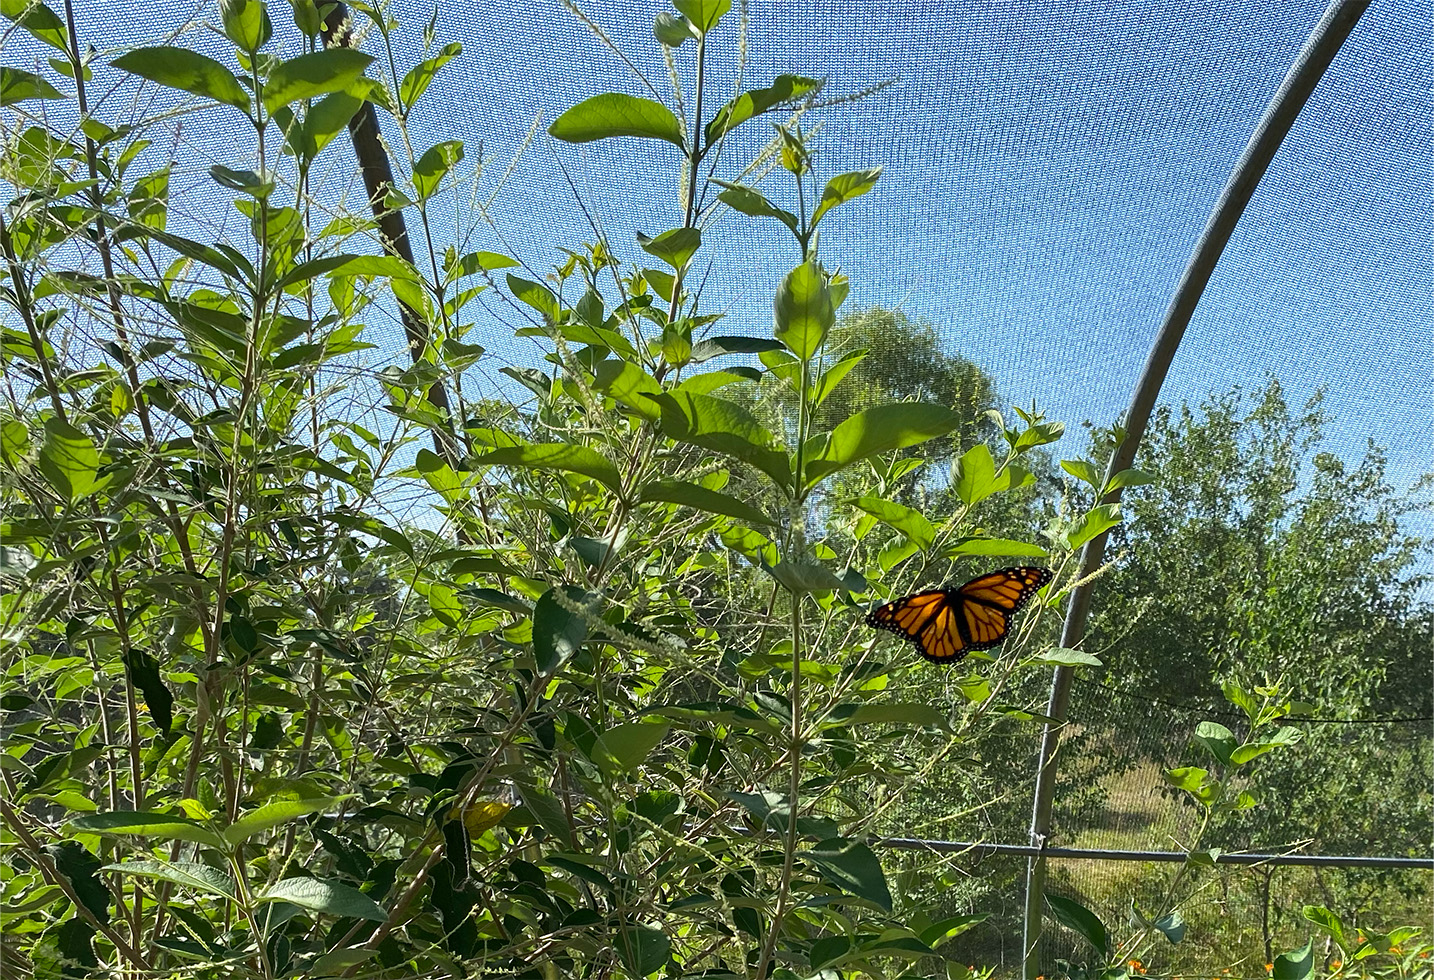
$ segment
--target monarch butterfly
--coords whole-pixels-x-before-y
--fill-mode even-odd
[[[1053,576],[1049,568],[1024,566],[999,570],[979,577],[957,588],[922,591],[887,603],[873,610],[865,619],[869,625],[895,633],[912,642],[926,659],[938,663],[955,663],[972,650],[985,650],[999,645],[1008,634],[1012,618]]]

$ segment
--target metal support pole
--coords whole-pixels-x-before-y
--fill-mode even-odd
[[[1333,0],[1279,87],[1235,167],[1195,247],[1162,322],[1124,419],[1126,434],[1110,460],[1106,478],[1132,466],[1152,410],[1180,342],[1219,259],[1266,169],[1322,75],[1368,6],[1371,0]],[[1042,734],[1029,843],[1038,850],[1028,861],[1023,945],[1025,979],[1034,980],[1039,973],[1038,946],[1041,934],[1046,871],[1043,850],[1049,838],[1058,744],[1069,702],[1073,668],[1060,667],[1054,671],[1045,727]],[[1081,642],[1091,599],[1091,582],[1072,590],[1059,644],[1073,648]],[[1079,578],[1086,579],[1102,566],[1107,535],[1102,533],[1083,547]],[[1119,502],[1119,489],[1105,496],[1102,503]]]
[[[1040,847],[982,842],[941,841],[903,838],[872,838],[870,845],[902,850],[919,850],[940,853],[987,855],[1019,855],[1057,859],[1162,863],[1184,863],[1190,856],[1183,852],[1082,848]],[[1218,864],[1252,866],[1358,867],[1362,868],[1434,870],[1434,857],[1404,857],[1324,855],[1235,852],[1218,854],[1213,861]]]

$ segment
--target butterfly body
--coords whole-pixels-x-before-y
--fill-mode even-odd
[[[1029,566],[1003,569],[981,576],[957,588],[928,590],[900,598],[876,608],[865,618],[868,625],[895,633],[911,642],[926,659],[938,663],[955,663],[972,650],[986,650],[999,645],[1007,637],[1014,615],[1053,577],[1049,569]]]

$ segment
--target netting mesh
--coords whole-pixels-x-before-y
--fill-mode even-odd
[[[823,173],[885,166],[879,191],[849,206],[823,229],[822,254],[852,277],[852,307],[893,306],[932,323],[947,348],[985,367],[1007,403],[1039,402],[1052,418],[1108,424],[1123,409],[1173,288],[1235,159],[1324,5],[1318,2],[1106,3],[853,4],[821,2],[753,6],[741,72],[750,86],[787,70],[826,77],[832,95],[895,83],[826,117],[815,143]],[[1407,487],[1429,468],[1434,399],[1430,184],[1430,3],[1374,4],[1340,53],[1272,164],[1205,294],[1162,395],[1169,405],[1279,377],[1292,404],[1324,390],[1331,451],[1357,458],[1368,438],[1388,448],[1391,483]],[[436,34],[465,45],[434,105],[412,119],[417,144],[460,138],[484,172],[472,196],[457,195],[442,222],[472,235],[468,247],[520,252],[534,268],[561,260],[559,249],[596,237],[588,216],[618,248],[634,251],[634,234],[674,227],[671,147],[644,140],[561,147],[541,131],[560,111],[601,90],[648,94],[570,11],[550,3],[483,3],[441,10]],[[1103,733],[1099,744],[1076,741],[1054,823],[1063,846],[1172,848],[1189,832],[1193,815],[1160,787],[1158,768],[1179,762],[1195,725],[1220,705],[1115,711],[1116,695],[1093,685],[1077,687],[1071,721]],[[772,290],[799,256],[775,223],[719,221],[707,234],[718,262],[705,271],[710,306],[728,313],[721,331],[760,335],[769,329]],[[231,122],[208,112],[174,119],[174,143],[149,151],[175,158],[174,197],[189,202],[186,219],[218,233],[238,219],[203,193],[210,164],[244,165],[253,148],[235,142]],[[223,50],[196,25],[216,17],[209,7],[166,0],[142,5],[94,4],[79,15],[89,40],[101,47],[158,43],[181,27],[189,44]],[[990,858],[958,869],[948,900],[993,913],[971,949],[1016,961],[1021,860]],[[668,74],[648,27],[667,3],[584,3],[583,8],[659,87]],[[1384,765],[1428,777],[1428,720],[1340,731],[1351,753],[1385,749]],[[1264,871],[1231,872],[1201,912],[1259,933]],[[1020,781],[997,806],[947,832],[1023,842],[1030,782]],[[1053,886],[1087,895],[1115,893],[1111,879],[1152,880],[1145,866],[1058,861]],[[501,304],[487,305],[473,338],[513,366],[541,358]],[[1311,898],[1355,892],[1368,872],[1275,871]],[[333,154],[317,181],[334,200],[363,203],[348,157]],[[1293,845],[1309,836],[1294,815],[1281,840],[1230,837],[1228,847]],[[399,39],[416,44],[430,9],[405,2],[391,12],[414,28]],[[394,321],[373,364],[399,358],[403,333]],[[731,48],[708,64],[713,77],[732,80],[740,67]],[[1411,841],[1429,842],[1428,795],[1410,827]],[[1402,888],[1428,898],[1429,876],[1406,873]],[[10,64],[41,57],[18,40],[5,50]],[[768,134],[734,147],[732,161],[749,158]],[[486,370],[474,382],[500,392],[508,381]],[[484,220],[474,218],[515,159]],[[1030,733],[1009,754],[1035,759]],[[127,100],[134,88],[120,85],[106,98]],[[1272,913],[1286,924],[1298,911],[1286,906]],[[98,92],[118,80],[100,68]],[[1429,530],[1427,515],[1414,515],[1410,527]]]

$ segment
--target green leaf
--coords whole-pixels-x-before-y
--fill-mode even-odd
[[[9,468],[15,468],[29,451],[31,443],[27,426],[16,419],[6,419],[0,422],[0,463]]]
[[[661,480],[641,487],[640,500],[644,502],[660,502],[673,503],[712,513],[733,517],[749,523],[771,526],[777,526],[777,522],[757,508],[738,499],[689,482],[670,480]]]
[[[940,552],[944,558],[964,555],[1023,557],[1043,557],[1048,555],[1048,551],[1034,544],[998,538],[973,537],[960,539]]]
[[[711,395],[696,395],[681,391],[674,391],[652,399],[660,406],[663,432],[673,439],[722,453],[751,464],[766,474],[782,488],[791,486],[790,462],[785,452],[771,448],[773,438],[745,408],[733,402]]]
[[[268,197],[275,187],[275,182],[252,171],[244,171],[234,170],[217,164],[210,167],[210,176],[222,186],[262,200]]]
[[[637,768],[666,737],[670,728],[667,723],[641,722],[620,725],[602,732],[597,737],[591,754],[594,762],[611,776]]]
[[[533,781],[528,773],[518,773],[513,776],[514,785],[517,789],[523,806],[529,811],[542,829],[559,841],[571,846],[572,834],[565,809],[561,801],[546,788]]]
[[[847,725],[874,723],[908,724],[924,727],[948,727],[946,715],[931,705],[913,702],[889,702],[885,703],[838,704],[822,720],[822,726]]]
[[[45,422],[45,437],[40,450],[39,467],[55,489],[72,501],[88,496],[108,483],[109,477],[99,477],[97,473],[100,461],[100,454],[87,434],[52,416]]]
[[[980,913],[969,915],[959,915],[940,920],[922,931],[918,937],[922,943],[933,949],[974,927],[989,917],[990,913]]]
[[[411,110],[441,68],[462,52],[462,45],[458,42],[451,42],[440,49],[438,54],[421,62],[407,72],[399,88],[400,100],[406,111]]]
[[[180,886],[216,895],[231,901],[236,900],[234,881],[224,872],[199,862],[181,861],[138,860],[107,865],[104,870],[167,881]]]
[[[37,39],[68,55],[68,39],[64,22],[51,10],[45,5],[34,0],[0,0],[0,14],[14,22]]]
[[[382,922],[388,918],[385,910],[365,894],[350,886],[317,878],[299,877],[281,880],[256,897],[260,903],[285,902],[313,911],[341,917],[356,918]]]
[[[557,587],[550,589],[539,598],[532,611],[532,640],[536,662],[540,673],[551,674],[575,654],[589,634],[588,617],[569,610],[568,606],[590,610],[591,616],[596,616],[598,597],[590,594],[576,586],[561,586],[567,604],[560,603],[556,596]]]
[[[638,241],[643,250],[667,263],[677,270],[685,268],[696,250],[700,247],[701,235],[697,228],[676,228],[651,237],[638,233]]]
[[[689,376],[677,385],[677,389],[695,394],[708,394],[725,386],[742,381],[759,381],[762,375],[757,369],[739,365],[735,365],[728,368]]]
[[[238,108],[246,113],[250,108],[250,95],[234,75],[218,61],[185,48],[159,46],[138,48],[114,60],[112,66],[157,83]]]
[[[1180,911],[1176,910],[1162,917],[1154,922],[1153,926],[1161,932],[1172,945],[1178,945],[1183,939],[1186,932],[1186,924]]]
[[[822,564],[805,560],[783,560],[767,570],[778,582],[794,595],[816,592],[840,592],[843,588],[843,582]]]
[[[825,272],[819,262],[808,261],[792,270],[784,279],[777,290],[774,303],[775,327],[774,336],[800,359],[810,359],[821,346],[835,321],[835,308]]]
[[[1083,651],[1062,647],[1055,647],[1040,654],[1033,658],[1033,662],[1065,667],[1086,666],[1102,666],[1102,662],[1095,656]]]
[[[1074,931],[1088,942],[1102,958],[1110,954],[1109,937],[1105,926],[1093,912],[1074,900],[1049,893],[1046,898],[1051,916],[1056,922]]]
[[[835,207],[869,192],[881,176],[882,168],[878,168],[840,174],[829,180],[822,194],[810,224],[815,227],[825,213]]]
[[[1134,468],[1124,470],[1114,475],[1106,485],[1103,491],[1108,493],[1129,486],[1149,485],[1155,482],[1156,476]]]
[[[562,308],[556,296],[543,285],[508,274],[506,278],[509,287],[515,297],[543,314],[549,323],[554,323],[562,318]]]
[[[1032,425],[1018,436],[1013,448],[1015,452],[1019,453],[1038,446],[1053,443],[1063,437],[1065,427],[1063,422],[1043,422]]]
[[[438,620],[451,629],[460,625],[464,617],[463,607],[454,589],[442,584],[435,583],[429,587],[427,601],[430,609]]]
[[[1346,939],[1343,921],[1337,914],[1325,907],[1311,905],[1302,907],[1301,914],[1305,919],[1314,923],[1319,929],[1327,934],[1343,949],[1347,952],[1351,949],[1351,945]]]
[[[731,8],[731,0],[673,0],[673,6],[693,24],[696,29],[705,34],[710,31]]]
[[[133,684],[142,695],[155,725],[164,736],[168,735],[173,722],[173,695],[163,681],[156,660],[146,651],[136,646],[122,653],[122,658]]]
[[[448,140],[435,145],[423,153],[414,165],[413,174],[414,186],[419,200],[427,200],[440,189],[443,180],[456,164],[464,158],[464,148],[461,140]]]
[[[1104,504],[1093,508],[1084,515],[1066,535],[1068,546],[1074,551],[1088,542],[1121,522],[1122,518],[1119,504]]]
[[[0,66],[0,106],[7,106],[29,99],[53,100],[67,97],[42,77],[29,72],[5,66]]]
[[[1021,466],[1009,463],[998,472],[989,447],[978,443],[953,464],[953,480],[956,493],[963,503],[971,507],[994,494],[1021,488],[1035,481],[1033,476]]]
[[[260,0],[221,0],[220,7],[221,22],[226,36],[243,52],[254,52],[268,42],[272,35],[272,26],[264,3]]]
[[[1312,942],[1307,942],[1302,948],[1276,956],[1273,965],[1272,980],[1307,980],[1314,976],[1314,959],[1312,949]]]
[[[783,345],[774,339],[737,336],[723,336],[719,335],[707,338],[694,344],[690,357],[690,363],[700,363],[725,354],[758,353],[783,349]]]
[[[791,103],[819,89],[822,84],[822,80],[791,74],[783,74],[778,76],[770,87],[742,93],[720,108],[705,129],[706,146],[710,146],[745,121],[781,105]],[[690,19],[701,28],[701,23],[689,15]]]
[[[755,217],[770,217],[777,218],[795,234],[800,233],[800,221],[796,215],[777,206],[771,202],[757,189],[718,180],[713,181],[726,189],[718,195],[718,199],[740,213]]]
[[[1099,491],[1101,485],[1102,475],[1094,464],[1086,460],[1061,460],[1060,465],[1063,470]]]
[[[479,465],[519,466],[534,469],[572,472],[596,480],[615,492],[621,489],[621,477],[614,465],[594,450],[585,447],[565,444],[534,444],[524,446],[498,449],[475,457],[472,462]]]
[[[820,842],[811,849],[800,854],[801,860],[817,869],[824,879],[846,892],[874,903],[889,913],[892,909],[892,899],[881,865],[871,848],[861,842],[839,838],[832,838]]]
[[[613,943],[627,971],[634,977],[645,977],[659,970],[668,962],[670,955],[670,940],[661,929],[648,925],[634,925],[623,922],[613,937]]]
[[[236,846],[265,831],[332,808],[345,797],[323,797],[300,800],[284,800],[272,801],[246,813],[223,831],[223,839]]]
[[[266,109],[272,114],[277,108],[297,101],[346,90],[361,76],[372,61],[373,57],[349,47],[332,47],[300,55],[279,64],[269,75],[263,88],[263,101]]]
[[[685,145],[681,123],[669,109],[655,101],[619,93],[605,93],[585,100],[560,115],[548,128],[550,135],[565,142],[578,143],[623,136],[663,140],[683,149]]]
[[[1223,765],[1231,765],[1231,754],[1237,745],[1234,734],[1225,726],[1217,722],[1203,721],[1196,726],[1195,738]]]
[[[661,43],[668,47],[677,48],[688,40],[693,39],[695,32],[690,22],[683,16],[667,12],[660,12],[655,16],[653,31],[656,38]]]
[[[202,844],[227,852],[227,844],[224,838],[205,827],[185,818],[144,811],[108,811],[78,817],[71,821],[71,826],[80,832],[127,836],[138,836],[170,841],[179,840]]]
[[[915,445],[952,431],[962,423],[962,417],[954,411],[937,405],[921,403],[896,403],[876,406],[849,418],[836,426],[823,450],[807,463],[803,482],[804,488],[810,488],[826,477],[853,463],[882,452]]]
[[[811,404],[818,407],[825,401],[841,382],[867,355],[867,350],[863,349],[850,352],[826,370],[812,387]]]
[[[609,396],[641,417],[650,421],[657,421],[661,416],[660,407],[649,397],[662,394],[662,386],[638,365],[629,361],[608,359],[599,363],[594,373],[593,387]]]
[[[921,549],[929,549],[935,542],[936,532],[934,526],[919,511],[874,495],[868,495],[848,501],[854,506],[901,532]]]

